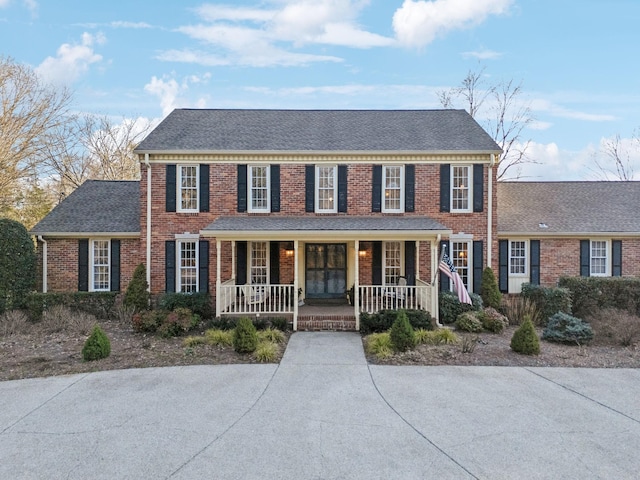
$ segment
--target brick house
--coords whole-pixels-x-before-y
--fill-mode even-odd
[[[237,314],[290,316],[295,327],[304,326],[304,313],[298,297],[307,304],[342,301],[348,291],[352,301],[355,329],[359,312],[397,306],[426,309],[437,316],[437,288],[449,288],[447,277],[437,278],[438,253],[444,243],[469,291],[479,292],[482,269],[489,264],[497,268],[497,209],[496,172],[500,149],[490,136],[463,110],[360,111],[356,110],[202,110],[178,109],[165,118],[136,149],[141,163],[141,182],[86,182],[34,227],[42,265],[43,290],[124,290],[137,263],[146,264],[151,293],[209,291],[218,315]]]
[[[498,203],[499,285],[502,292],[520,293],[522,283],[529,282],[545,286],[555,286],[561,276],[640,276],[640,218],[637,213],[637,207],[640,203],[640,182],[500,182],[498,189]]]

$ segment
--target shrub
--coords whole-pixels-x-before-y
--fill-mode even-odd
[[[466,335],[462,337],[461,346],[461,353],[473,353],[477,344],[478,340],[478,335]]]
[[[173,311],[179,308],[186,308],[190,310],[201,318],[207,320],[212,318],[214,314],[214,311],[212,307],[211,298],[208,292],[178,293],[170,292],[162,295],[158,301],[158,306],[162,309]]]
[[[254,355],[257,361],[261,363],[272,363],[277,360],[278,352],[279,351],[278,347],[275,343],[268,341],[263,341],[258,344],[256,349]]]
[[[482,312],[478,312],[478,316],[481,321],[483,328],[488,331],[494,333],[502,333],[509,324],[508,318],[493,308],[487,307]]]
[[[510,346],[513,351],[521,354],[532,355],[538,355],[540,351],[540,343],[533,324],[529,318],[525,318],[525,319],[520,326],[514,333],[510,343]]]
[[[169,313],[164,310],[152,310],[150,311],[146,311],[135,314],[132,318],[132,322],[134,330],[140,332],[148,332],[152,333],[156,332],[166,319]]]
[[[132,278],[127,287],[122,304],[127,307],[132,308],[134,313],[135,313],[150,309],[150,294],[148,290],[149,285],[146,279],[146,269],[144,264],[139,264],[134,271]]]
[[[27,295],[35,289],[36,281],[36,256],[34,244],[27,230],[21,223],[3,217],[0,221],[0,315],[7,310],[24,308]]]
[[[282,317],[276,317],[271,319],[270,320],[271,326],[276,329],[280,330],[281,332],[285,332],[289,330],[289,323],[287,319]]]
[[[46,310],[40,323],[43,330],[48,333],[63,332],[76,332],[83,335],[88,334],[96,323],[96,317],[83,311],[74,311],[63,305],[56,305]]]
[[[399,314],[400,310],[386,309],[373,314],[369,314],[363,311],[360,315],[360,332],[364,335],[383,332],[389,330]],[[424,329],[429,330],[433,329],[433,322],[430,313],[424,310],[410,309],[404,310],[411,326],[415,329]]]
[[[273,343],[278,344],[284,343],[285,337],[282,331],[270,327],[266,329],[259,331],[258,334],[259,341],[268,341]]]
[[[546,325],[548,319],[556,313],[561,312],[571,314],[572,304],[571,292],[567,288],[547,287],[543,287],[525,282],[522,287],[522,295],[534,303],[539,313],[538,319],[541,326]]]
[[[481,295],[484,306],[496,309],[500,307],[502,295],[501,294],[493,271],[490,267],[486,267],[482,273],[481,286]]]
[[[0,315],[0,337],[6,337],[21,333],[26,333],[29,327],[27,316],[24,312],[17,310],[9,310]]]
[[[242,317],[238,322],[233,334],[233,345],[236,352],[241,353],[252,353],[256,350],[258,342],[258,337],[256,329],[250,319],[246,317]]]
[[[447,324],[454,323],[460,314],[470,311],[479,310],[483,309],[483,302],[481,297],[474,293],[470,293],[470,296],[473,303],[472,305],[460,302],[456,294],[448,291],[439,292],[439,318],[442,323]]]
[[[224,316],[222,317],[212,318],[205,322],[207,328],[225,330],[231,330],[235,329],[237,322],[237,318]]]
[[[389,332],[381,332],[377,333],[373,333],[365,337],[365,349],[367,353],[375,356],[379,359],[384,359],[390,357],[393,352],[391,338]]]
[[[56,305],[66,306],[73,311],[82,311],[95,316],[100,319],[112,319],[117,317],[116,308],[116,300],[118,297],[118,292],[68,292],[66,293],[31,293],[26,300],[26,307],[29,313],[29,317],[31,321],[37,322],[41,320],[46,309],[50,308]]]
[[[173,311],[169,312],[157,329],[157,331],[162,337],[166,338],[180,336],[196,327],[200,321],[200,317],[186,308],[177,308]]]
[[[439,329],[431,331],[422,330],[422,329],[416,331],[416,340],[418,344],[429,344],[433,345],[446,344],[453,344],[458,343],[459,337],[453,331],[448,328],[439,328]]]
[[[599,343],[617,345],[628,347],[640,340],[640,317],[631,313],[626,310],[611,308],[606,308],[592,313],[588,318],[589,323],[594,331],[594,340]]]
[[[398,352],[403,352],[414,348],[416,344],[415,332],[409,321],[405,312],[402,309],[398,314],[396,320],[394,321],[390,331],[390,338],[394,350]]]
[[[96,324],[91,334],[86,340],[82,350],[82,356],[85,361],[91,361],[106,358],[111,354],[111,347],[110,342],[104,331]]]
[[[459,315],[455,323],[456,329],[469,332],[481,332],[483,329],[482,323],[478,317],[476,312],[470,312],[465,312]]]
[[[543,339],[554,342],[575,344],[579,345],[587,343],[593,339],[593,331],[590,325],[582,320],[565,313],[559,312],[550,318],[542,335]]]
[[[540,314],[535,303],[528,298],[521,295],[510,295],[503,298],[501,309],[503,311],[511,325],[521,325],[526,317],[530,318],[535,325],[540,324]]]
[[[573,311],[566,313],[571,313],[579,318],[585,318],[597,310],[611,308],[626,310],[635,315],[640,315],[640,278],[618,277],[601,278],[593,277],[564,277],[559,279],[559,285],[570,290],[573,302]]]
[[[206,341],[209,345],[218,346],[226,346],[230,347],[233,346],[233,330],[209,329],[205,331],[205,337]]]

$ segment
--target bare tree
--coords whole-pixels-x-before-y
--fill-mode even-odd
[[[537,163],[527,156],[527,150],[531,140],[522,138],[524,130],[533,120],[529,103],[519,101],[522,94],[522,83],[516,84],[512,80],[502,81],[493,85],[487,85],[485,81],[485,66],[477,71],[469,70],[459,87],[455,87],[445,91],[437,92],[438,99],[444,108],[452,108],[459,102],[465,105],[470,115],[483,125],[503,151],[498,172],[498,179],[506,179],[507,172],[515,174],[512,178],[520,178],[520,173],[518,167],[525,163]]]
[[[626,145],[619,134],[616,134],[614,138],[605,140],[599,152],[594,155],[594,162],[597,168],[597,173],[607,181],[613,176],[616,180],[629,181],[634,180],[635,174],[632,157],[632,152],[640,153],[640,129],[636,129],[632,135],[630,145]]]
[[[11,209],[20,193],[21,182],[34,174],[43,161],[43,153],[52,140],[52,132],[64,125],[68,120],[67,114],[72,95],[65,89],[55,89],[44,84],[31,68],[16,63],[10,58],[0,57],[0,210]]]

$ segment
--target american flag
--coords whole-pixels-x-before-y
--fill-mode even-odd
[[[462,303],[472,304],[472,301],[468,292],[456,268],[451,260],[443,249],[439,266],[439,270],[449,277],[452,280],[454,289],[456,291],[459,301]]]

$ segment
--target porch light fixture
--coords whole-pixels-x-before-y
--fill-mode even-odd
[[[290,257],[294,255],[294,250],[292,249],[286,249],[285,251],[285,255],[288,257]]]
[[[285,244],[285,255],[288,257],[292,257],[294,254],[294,247],[292,242],[289,242]]]
[[[358,255],[361,257],[365,257],[367,253],[368,252],[364,249],[361,249],[358,251]]]

